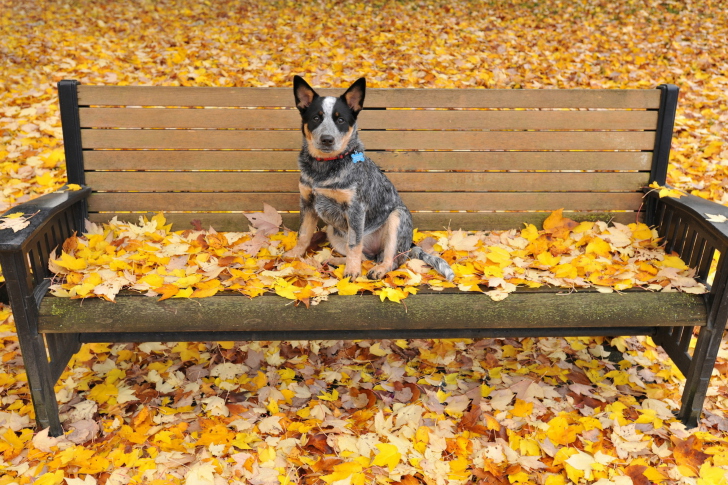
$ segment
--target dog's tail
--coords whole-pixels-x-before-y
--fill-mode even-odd
[[[453,280],[455,275],[453,271],[446,261],[438,256],[428,254],[420,246],[413,245],[409,252],[410,258],[421,259],[427,264],[432,267],[449,281]]]

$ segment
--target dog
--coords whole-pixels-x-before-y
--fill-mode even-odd
[[[346,258],[330,259],[331,264],[345,263],[344,275],[352,281],[361,275],[363,257],[377,263],[367,274],[368,279],[382,279],[388,272],[398,267],[409,258],[421,259],[450,281],[455,277],[452,269],[442,258],[431,255],[412,243],[413,224],[411,214],[401,199],[395,187],[374,162],[367,157],[357,132],[357,117],[363,108],[366,86],[365,78],[358,79],[339,97],[320,97],[301,76],[294,76],[294,100],[302,118],[303,145],[298,160],[301,173],[299,182],[300,198],[300,227],[296,246],[282,255],[288,258],[301,257],[309,246],[319,217],[327,224],[326,233],[331,246]]]

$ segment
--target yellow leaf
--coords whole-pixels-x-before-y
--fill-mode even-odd
[[[147,283],[150,287],[155,288],[161,287],[164,283],[164,278],[158,274],[154,273],[149,273],[138,279],[136,283],[142,284]]]
[[[563,212],[563,208],[558,210],[554,211],[544,220],[543,227],[544,230],[548,230],[555,227],[559,225],[563,219],[562,212]]]
[[[220,289],[216,287],[212,287],[210,288],[198,288],[191,294],[190,298],[202,298],[214,296]],[[219,283],[219,280],[213,280],[215,281]]]
[[[180,289],[174,296],[174,298],[190,298],[194,290],[190,287],[191,288]]]
[[[521,232],[521,236],[528,240],[530,242],[538,238],[539,236],[538,230],[535,226],[531,224],[527,224],[525,230],[524,228]]]
[[[558,265],[553,268],[554,275],[558,278],[562,278],[573,279],[577,277],[578,273],[576,268],[570,264],[562,264]]]
[[[338,281],[336,285],[338,289],[338,293],[341,295],[356,295],[363,287],[359,284],[350,282],[350,278],[349,277]]]
[[[339,398],[339,394],[337,390],[335,389],[330,392],[322,392],[319,396],[318,394],[317,398],[324,401],[335,401]]]
[[[106,384],[100,383],[95,386],[88,394],[88,398],[95,401],[99,403],[104,403],[108,401],[113,397],[118,396],[118,389],[115,385],[111,384]]]
[[[57,265],[70,270],[79,271],[84,269],[87,267],[87,263],[84,259],[78,258],[78,259],[64,252],[62,252],[60,259],[53,261]]]
[[[578,431],[584,427],[580,426],[570,426],[568,420],[562,416],[557,416],[549,421],[547,435],[554,444],[567,445],[575,441]]]
[[[82,187],[80,185],[76,184],[67,184],[66,186],[66,190],[71,191],[76,191],[81,190]]]
[[[387,466],[391,472],[400,461],[401,455],[395,445],[384,443],[380,443],[375,446],[379,449],[379,453],[375,457],[372,463],[375,466]]]
[[[594,225],[594,222],[584,221],[577,225],[572,231],[572,232],[577,234],[582,233],[588,231],[592,229]],[[554,476],[556,475],[551,475]]]
[[[561,258],[560,256],[556,257],[552,256],[550,252],[543,252],[536,257],[538,261],[542,266],[546,266],[550,268],[558,264]]]
[[[42,175],[37,177],[36,176],[36,181],[39,185],[48,186],[52,185],[52,184],[56,183],[56,178],[55,180],[51,172],[47,172]]]
[[[668,197],[679,198],[686,194],[680,190],[669,187],[661,186],[656,182],[654,182],[648,187],[659,190],[659,198]]]
[[[271,415],[278,413],[280,410],[278,404],[278,402],[274,399],[270,398],[268,403],[266,406],[266,408]]]
[[[611,246],[607,242],[602,239],[597,237],[588,243],[584,253],[589,254],[595,254],[607,258],[611,258]]]
[[[676,256],[666,255],[661,263],[662,266],[674,268],[681,270],[685,270],[689,268],[680,257]]]
[[[267,377],[263,372],[259,371],[258,370],[257,376],[252,379],[252,383],[256,385],[257,389],[261,389],[263,387],[267,385],[268,381]]]
[[[276,456],[276,452],[274,446],[268,446],[262,449],[259,449],[258,454],[261,463],[268,462],[274,460]]]
[[[699,477],[697,481],[697,485],[726,485],[728,481],[725,469],[710,465],[710,464],[706,462],[701,465],[699,472]]]
[[[544,485],[565,485],[566,481],[564,476],[561,474],[551,474],[546,477],[546,479]]]
[[[516,399],[515,405],[513,409],[511,410],[511,414],[518,417],[525,417],[531,415],[534,406],[532,402],[528,402],[520,399]]]
[[[65,475],[63,470],[61,469],[54,472],[49,472],[45,473],[38,478],[33,482],[33,485],[60,485],[64,481]]]
[[[409,293],[397,288],[384,287],[379,290],[375,291],[375,294],[379,295],[382,302],[386,299],[388,299],[394,302],[400,303],[401,300],[406,298]]]
[[[720,152],[724,143],[720,140],[713,140],[703,152],[706,157],[709,157]]]
[[[351,483],[354,484],[355,480],[353,475],[358,474],[363,470],[362,464],[352,461],[350,462],[341,463],[333,467],[333,473],[321,477],[322,480],[329,484],[352,477]],[[365,475],[361,474],[362,478]]]

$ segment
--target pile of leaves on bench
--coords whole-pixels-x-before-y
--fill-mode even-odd
[[[149,220],[141,217],[138,224],[120,222],[116,219],[102,225],[89,223],[84,236],[74,236],[64,243],[60,257],[52,256],[49,268],[59,277],[50,288],[55,296],[76,298],[99,297],[112,301],[121,290],[135,290],[160,299],[210,297],[221,291],[236,291],[253,298],[269,291],[307,305],[321,303],[329,294],[352,295],[367,291],[398,303],[424,286],[434,290],[457,288],[463,291],[483,292],[495,300],[501,300],[520,286],[533,288],[548,285],[573,289],[592,287],[604,292],[619,291],[637,287],[655,291],[706,292],[705,286],[693,278],[694,272],[677,255],[665,254],[656,231],[641,223],[608,225],[604,222],[577,222],[563,217],[561,210],[554,212],[544,221],[542,231],[528,223],[520,230],[469,232],[454,230],[414,232],[414,241],[428,251],[436,251],[451,264],[456,276],[453,282],[448,282],[419,260],[410,260],[378,282],[361,277],[353,281],[343,277],[344,267],[326,264],[333,254],[324,238],[301,260],[282,259],[281,254],[295,245],[297,233],[281,227],[281,217],[271,206],[265,206],[265,212],[248,216],[252,226],[248,232],[217,232],[213,229],[204,230],[196,220],[194,229],[172,231],[162,213]],[[375,263],[363,262],[364,274]]]

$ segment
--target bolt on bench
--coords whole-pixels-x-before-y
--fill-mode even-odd
[[[72,300],[49,295],[48,255],[75,231],[83,232],[85,218],[98,223],[114,218],[137,221],[139,215],[162,210],[177,229],[186,229],[193,218],[220,231],[242,231],[249,225],[243,213],[261,210],[265,201],[282,211],[298,211],[297,153],[301,145],[300,120],[291,89],[87,86],[61,80],[59,92],[69,182],[82,185],[82,190],[52,193],[12,209],[35,215],[22,232],[0,231],[0,253],[39,426],[62,434],[54,386],[73,354],[86,342],[512,337],[649,335],[662,346],[687,378],[679,418],[690,427],[697,424],[728,316],[725,294],[728,277],[728,258],[721,258],[709,295],[639,291],[605,294],[587,290],[556,296],[563,288],[522,289],[499,303],[481,294],[456,292],[421,292],[407,299],[407,305],[384,304],[374,295],[334,297],[312,309],[297,308],[274,294],[252,299],[230,292],[199,300],[171,299],[163,301],[130,292],[118,295],[115,304],[98,299]],[[458,228],[476,230],[519,228],[523,222],[541,224],[551,210],[565,208],[564,215],[575,220],[643,221],[657,228],[669,251],[676,251],[705,284],[714,254],[728,252],[728,226],[707,221],[704,213],[728,214],[726,207],[692,196],[659,199],[653,192],[643,199],[645,185],[665,182],[678,91],[676,86],[662,85],[652,90],[560,90],[368,89],[367,106],[358,119],[368,155],[385,170],[402,195],[420,229]],[[296,229],[299,215],[285,213],[284,224]],[[696,348],[690,353],[690,341],[696,326],[699,330]],[[319,90],[324,95],[339,95],[341,90]]]

